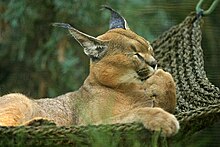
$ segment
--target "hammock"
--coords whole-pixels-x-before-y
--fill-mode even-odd
[[[177,85],[177,93],[178,105],[175,114],[180,123],[181,128],[178,134],[169,140],[179,140],[186,136],[188,136],[220,120],[220,93],[219,89],[210,83],[206,75],[204,68],[203,51],[201,47],[201,38],[202,40],[200,24],[202,20],[202,16],[195,13],[191,13],[182,23],[173,27],[169,30],[161,35],[158,39],[152,42],[156,57],[161,67],[172,74]],[[15,145],[21,146],[28,145],[36,145],[40,146],[45,145],[56,145],[87,146],[148,146],[152,143],[161,144],[168,141],[166,138],[160,137],[160,133],[156,132],[151,132],[147,130],[140,124],[135,123],[127,124],[100,125],[98,126],[80,126],[58,127],[49,122],[39,121],[37,126],[4,127],[0,127],[0,146]]]

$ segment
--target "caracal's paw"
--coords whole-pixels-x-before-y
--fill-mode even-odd
[[[180,128],[179,123],[175,116],[167,112],[160,108],[150,108],[148,114],[145,114],[144,116],[143,112],[140,111],[139,113],[141,113],[143,119],[140,120],[142,121],[145,128],[146,128],[153,131],[162,131],[162,135],[169,137],[170,136],[174,135],[178,132],[179,128]]]
[[[35,126],[50,125],[56,125],[52,120],[45,118],[40,117],[36,117],[28,121],[21,125],[30,126]]]

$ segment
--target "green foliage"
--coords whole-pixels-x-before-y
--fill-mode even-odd
[[[82,83],[88,73],[88,66],[89,60],[83,53],[82,49],[73,38],[72,39],[66,30],[59,29],[51,27],[51,23],[56,22],[66,22],[71,24],[80,30],[92,35],[96,36],[105,32],[108,28],[109,12],[100,12],[101,5],[106,3],[97,0],[92,2],[87,1],[75,0],[62,1],[56,0],[39,0],[37,1],[29,0],[12,1],[1,2],[1,11],[2,13],[0,26],[2,31],[1,33],[0,58],[1,65],[0,66],[1,71],[0,78],[0,95],[10,92],[21,92],[31,96],[37,97],[48,96],[54,96],[77,89]],[[138,13],[133,16],[129,13],[128,21],[131,22],[132,29],[134,24],[138,25],[136,29],[141,35],[151,31],[148,30],[143,32],[144,23],[132,23],[132,17],[138,17],[142,14]],[[139,1],[135,4],[133,1],[129,1],[130,5],[126,5],[125,10],[131,10],[131,12],[140,5],[146,3],[143,1]],[[121,9],[125,2],[121,1],[121,2],[115,0],[108,3],[117,9]],[[153,34],[149,33],[151,37],[151,39]]]

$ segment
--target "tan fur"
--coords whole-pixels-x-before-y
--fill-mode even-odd
[[[58,125],[81,125],[107,123],[120,123],[139,122],[143,123],[146,128],[153,130],[160,130],[162,127],[162,132],[167,136],[175,134],[179,128],[178,120],[170,113],[174,112],[176,104],[176,96],[175,85],[172,76],[168,73],[160,69],[155,71],[155,69],[148,64],[155,60],[153,57],[153,51],[148,41],[147,41],[130,30],[118,29],[113,29],[96,38],[103,41],[109,47],[103,57],[97,61],[91,61],[90,66],[90,74],[78,91],[68,93],[52,99],[46,98],[47,99],[32,100],[23,95],[18,93],[5,95],[0,98],[0,125],[21,125],[28,121],[35,118],[39,119],[39,117],[52,120]],[[136,72],[142,69],[145,69],[146,80],[141,78]],[[135,53],[137,53],[142,56],[144,60],[140,59]]]

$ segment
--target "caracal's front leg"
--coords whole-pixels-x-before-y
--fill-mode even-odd
[[[160,108],[154,108],[147,107],[143,108],[137,108],[123,113],[105,120],[97,122],[96,124],[106,124],[123,123],[127,123],[138,122],[143,124],[145,128],[146,128],[153,131],[160,131],[162,128],[162,134],[166,136],[171,136],[177,133],[179,129],[179,123],[175,116],[167,112]]]

